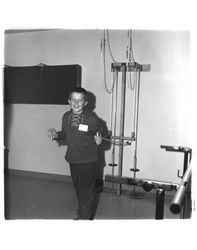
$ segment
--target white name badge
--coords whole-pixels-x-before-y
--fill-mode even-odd
[[[79,126],[78,130],[86,132],[88,131],[88,125],[80,124],[79,125]]]

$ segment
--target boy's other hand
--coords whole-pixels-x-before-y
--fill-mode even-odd
[[[97,145],[98,145],[102,143],[102,138],[101,134],[97,132],[98,133],[94,136],[95,142]]]
[[[58,137],[56,130],[53,128],[49,128],[51,129],[48,129],[47,133],[49,138],[53,141],[54,139]]]

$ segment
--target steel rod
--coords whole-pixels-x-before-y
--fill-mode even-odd
[[[137,154],[138,138],[138,129],[139,113],[139,102],[140,86],[140,70],[138,70],[137,84],[136,88],[135,99],[135,122],[134,120],[135,124],[134,126],[135,138],[135,147],[134,151],[133,168],[136,169],[137,169]],[[136,176],[136,171],[134,171],[134,179]]]
[[[163,219],[164,215],[164,209],[165,195],[165,191],[162,189],[157,189],[156,192],[156,204],[155,215],[155,219]]]
[[[124,129],[125,111],[125,104],[126,86],[126,65],[122,65],[124,66],[121,66],[122,74],[122,78],[121,95],[121,101],[120,118],[120,130],[119,134],[120,138],[119,143],[120,141],[119,152],[119,157],[118,172],[118,176],[122,176],[122,172],[123,158],[123,140],[121,139],[124,135]],[[121,193],[121,184],[119,184],[118,187],[117,194],[120,195]]]
[[[189,153],[190,152],[184,152],[184,157],[183,170],[183,177],[188,167],[188,163],[189,157],[188,159]]]
[[[170,209],[172,213],[177,214],[181,212],[182,205],[183,205],[187,190],[191,180],[191,163],[190,165],[187,169],[185,173],[177,191],[175,194],[170,206]]]
[[[146,186],[148,185],[152,188],[149,191],[152,189],[163,189],[166,191],[177,191],[177,190],[179,186],[178,184],[170,182],[148,179],[133,178],[127,177],[121,176],[123,177],[109,175],[105,175],[105,181],[107,182],[118,183],[128,185],[138,186],[143,188],[145,184]]]
[[[128,140],[132,140],[132,137],[118,136],[110,136],[111,139],[115,139]]]
[[[112,120],[114,125],[113,127],[113,131],[111,126],[111,132],[112,130],[114,135],[116,134],[116,130],[117,116],[117,99],[118,95],[117,97],[118,85],[118,71],[115,71],[115,108],[113,114]],[[113,138],[114,139],[113,142],[114,142],[112,146],[112,175],[114,175],[115,158],[115,138]],[[114,91],[113,94],[114,96]],[[112,135],[111,137],[112,139]],[[114,107],[114,104],[113,105]]]

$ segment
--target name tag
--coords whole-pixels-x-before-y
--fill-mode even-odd
[[[78,130],[86,132],[88,131],[88,125],[80,124],[79,125],[79,126]]]

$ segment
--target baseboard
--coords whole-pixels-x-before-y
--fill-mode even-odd
[[[35,178],[43,179],[48,180],[52,180],[56,181],[67,182],[67,183],[72,182],[71,176],[65,175],[52,174],[39,172],[29,171],[14,169],[4,169],[5,176],[6,175],[10,175],[26,177]],[[111,188],[111,185],[113,184],[103,181],[105,180],[99,179],[97,179],[96,184],[97,187],[100,188]]]
[[[72,182],[71,176],[63,175],[53,174],[38,172],[21,170],[13,169],[4,169],[5,176],[6,175],[11,175],[25,177],[41,179],[48,180],[56,181],[65,182],[69,183]],[[99,191],[103,191],[105,189],[109,192],[116,192],[117,188],[117,184],[115,182],[112,186],[112,183],[106,182],[104,180],[98,179],[97,178],[96,185]],[[126,185],[122,185],[122,190],[128,190],[128,186]],[[141,189],[138,187],[136,187],[136,189]]]
[[[5,169],[5,174],[8,175],[22,176],[25,177],[37,178],[51,180],[66,182],[71,182],[71,176],[63,175],[53,174],[37,172],[21,170],[13,169]]]

